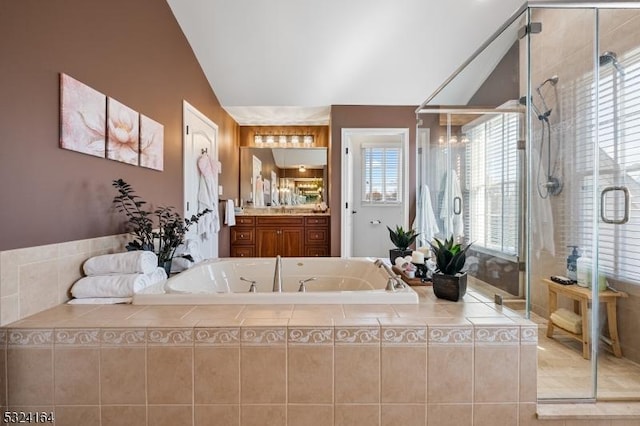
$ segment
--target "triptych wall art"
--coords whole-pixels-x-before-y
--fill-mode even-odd
[[[61,148],[162,171],[163,165],[164,126],[110,97],[103,94],[65,74],[60,74],[61,92],[61,131],[60,144]]]

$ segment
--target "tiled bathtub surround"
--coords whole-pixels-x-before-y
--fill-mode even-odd
[[[536,363],[537,325],[519,318],[512,310],[495,305],[471,290],[462,304],[436,300],[431,289],[422,289],[419,306],[380,305],[352,307],[339,305],[219,306],[59,306],[0,329],[0,405],[10,409],[55,411],[57,425],[264,425],[363,426],[412,425],[429,426],[536,425],[540,424],[574,426],[597,424],[625,426],[624,420],[601,423],[536,419]]]
[[[73,283],[82,276],[81,268],[84,261],[93,256],[123,251],[128,238],[127,234],[118,235],[5,251],[0,252],[0,325],[4,325],[60,304],[69,300],[69,291]]]
[[[536,326],[516,318],[510,319],[495,309],[493,317],[468,318],[435,309],[436,301],[422,294],[423,307],[410,316],[403,308],[372,306],[367,316],[366,305],[347,316],[345,306],[327,306],[328,316],[319,316],[319,308],[308,315],[293,315],[297,307],[263,307],[263,318],[255,318],[256,310],[249,310],[242,316],[243,307],[206,316],[200,307],[137,307],[129,306],[83,307],[61,306],[0,329],[0,348],[6,352],[6,387],[9,395],[1,395],[1,405],[14,409],[55,410],[58,425],[73,424],[81,417],[84,424],[215,425],[472,425],[495,424],[492,408],[523,425],[533,418],[535,403],[535,360]],[[165,316],[161,324],[157,316],[162,308]],[[504,374],[506,364],[511,374]],[[81,320],[89,325],[80,328]]]

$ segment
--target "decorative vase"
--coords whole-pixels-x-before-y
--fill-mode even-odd
[[[159,266],[161,266],[165,271],[168,277],[170,276],[172,263],[172,259],[168,259],[170,260],[160,261],[159,262]]]
[[[389,250],[389,255],[390,261],[392,265],[395,265],[395,259],[399,257],[403,257],[412,255],[412,250],[410,249],[403,250],[396,248],[397,249],[393,249]]]
[[[439,273],[434,273],[432,276],[434,294],[439,298],[456,302],[462,299],[466,293],[467,283],[467,273],[452,275],[447,275]]]

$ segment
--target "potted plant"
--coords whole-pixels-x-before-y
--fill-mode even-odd
[[[415,240],[419,234],[412,229],[408,231],[405,231],[402,226],[397,225],[394,232],[388,225],[387,227],[391,241],[396,248],[389,251],[390,260],[392,265],[395,264],[395,259],[398,257],[404,257],[411,254],[413,250],[408,250],[408,248]]]
[[[434,243],[430,243],[436,265],[436,269],[432,276],[434,294],[439,298],[452,301],[457,301],[463,298],[466,293],[467,283],[467,276],[466,272],[462,272],[466,259],[466,252],[472,244],[470,244],[463,248],[461,244],[455,243],[453,237],[443,241],[434,238]]]
[[[158,257],[158,265],[164,268],[168,276],[171,269],[171,263],[177,247],[184,242],[185,237],[191,225],[198,222],[203,215],[208,214],[212,210],[206,209],[188,219],[184,219],[171,207],[160,207],[152,212],[143,209],[146,202],[136,195],[132,187],[120,178],[111,182],[118,192],[112,201],[117,210],[127,216],[130,232],[135,238],[125,246],[127,250],[144,250],[153,251]],[[181,255],[189,260],[193,261],[190,255]],[[154,224],[158,225],[154,230]]]

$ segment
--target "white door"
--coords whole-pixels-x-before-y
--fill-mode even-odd
[[[347,199],[343,216],[344,232],[343,238],[349,242],[343,245],[343,252],[347,256],[361,257],[365,256],[380,257],[388,257],[388,252],[393,246],[389,238],[388,226],[393,229],[398,225],[408,228],[408,188],[407,183],[408,129],[344,129],[343,134],[343,142],[345,146],[343,164],[343,172],[346,168],[346,187],[343,191]]]
[[[198,204],[198,195],[200,179],[197,163],[199,158],[205,153],[216,163],[218,159],[217,140],[218,126],[188,103],[184,101],[183,109],[184,131],[183,139],[184,143],[184,210],[186,219],[204,209]],[[193,225],[189,231],[188,238],[197,240],[199,242],[201,254],[204,259],[214,258],[218,257],[218,238],[217,234],[204,239],[199,236],[197,230],[197,225]],[[214,212],[216,219],[219,212]],[[221,195],[216,194],[216,198]]]

